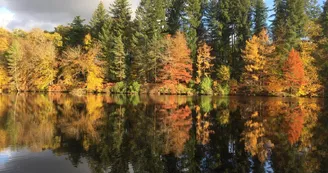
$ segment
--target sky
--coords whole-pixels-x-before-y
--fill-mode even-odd
[[[51,31],[56,26],[60,24],[66,24],[72,21],[75,16],[80,16],[88,20],[91,18],[93,12],[96,8],[100,1],[101,0],[0,0],[0,26],[9,29],[14,29],[18,28],[26,30],[29,30],[33,28],[40,28]],[[140,0],[129,0],[132,9],[134,12],[139,4]],[[264,0],[269,8],[272,9],[273,0]],[[107,9],[114,0],[103,0]],[[321,3],[325,0],[319,0]]]

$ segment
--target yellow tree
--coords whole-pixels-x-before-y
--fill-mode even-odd
[[[167,43],[165,55],[167,56],[163,59],[163,68],[159,73],[159,78],[163,83],[170,84],[188,83],[191,80],[192,76],[191,74],[192,70],[192,62],[190,56],[190,49],[188,48],[186,39],[184,34],[180,32],[173,36],[169,35],[165,38]]]
[[[203,77],[209,77],[209,74],[210,76],[212,65],[213,67],[212,60],[215,58],[211,56],[211,54],[212,48],[205,43],[201,43],[197,51],[197,57],[196,62],[197,72],[196,70],[197,75],[196,82],[199,83]]]
[[[104,71],[102,67],[103,63],[104,62],[97,58],[100,51],[99,45],[96,45],[89,48],[89,50],[84,51],[81,47],[71,48],[64,52],[64,56],[61,62],[62,72],[59,77],[63,79],[59,82],[62,84],[69,90],[78,87],[87,88],[87,90],[92,92],[100,90],[102,86],[104,75]]]
[[[317,42],[313,41],[308,41],[306,40],[301,42],[300,47],[300,53],[301,59],[303,63],[305,76],[304,77],[305,82],[302,84],[299,90],[298,95],[303,96],[317,96],[321,88],[322,90],[322,85],[319,79],[319,75],[318,72],[319,70],[315,64],[316,64],[316,59],[312,56],[318,52],[318,46]],[[315,40],[315,38],[319,37],[322,32],[322,30],[319,25],[312,21],[310,21],[306,23],[305,28],[306,35],[311,39],[309,40]]]
[[[251,39],[246,42],[246,47],[244,51],[243,49],[243,59],[245,63],[245,67],[243,75],[243,80],[246,86],[250,87],[253,91],[256,87],[258,92],[259,91],[263,90],[263,88],[264,80],[268,73],[268,67],[270,66],[269,61],[269,55],[273,52],[274,48],[271,44],[269,40],[269,37],[267,33],[267,30],[264,29],[258,36],[254,35]]]
[[[26,39],[21,43],[24,47],[24,56],[23,63],[22,67],[27,69],[26,70],[30,75],[26,82],[28,83],[28,89],[37,90],[45,90],[49,86],[50,86],[55,78],[57,71],[55,68],[56,62],[56,48],[54,42],[49,40],[48,39],[43,31],[39,29],[35,29],[28,33]]]
[[[4,28],[0,28],[0,54],[1,54],[9,48],[9,39],[10,33],[6,30]]]
[[[0,28],[0,91],[7,87],[9,81],[7,71],[5,66],[5,62],[3,54],[4,54],[4,52],[8,50],[9,46],[10,33],[6,30],[2,28]]]

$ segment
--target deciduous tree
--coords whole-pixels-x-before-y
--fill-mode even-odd
[[[301,60],[299,52],[298,52],[294,49],[292,49],[288,57],[288,58],[284,64],[283,70],[285,79],[285,84],[291,93],[292,95],[292,92],[298,91],[298,90],[303,83],[304,85],[305,80],[304,79],[305,75],[304,70],[304,66],[302,60]]]
[[[197,51],[196,68],[197,68],[196,75],[197,73],[196,82],[199,83],[203,77],[211,77],[211,75],[213,64],[214,57],[211,56],[211,54],[212,48],[205,43],[201,43]]]

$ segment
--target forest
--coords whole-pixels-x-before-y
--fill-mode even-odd
[[[115,0],[107,10],[102,0],[95,10],[89,22],[79,16],[75,17],[71,23],[55,27],[54,31],[46,31],[37,28],[30,31],[18,29],[10,31],[0,27],[0,92],[61,92],[84,93],[112,93],[131,94],[146,93],[150,94],[209,95],[251,95],[297,97],[314,97],[325,96],[325,89],[328,85],[328,0],[322,6],[315,0],[274,0],[274,9],[269,9],[263,0],[141,0],[140,5],[134,14],[128,0]],[[274,14],[269,16],[269,10]]]

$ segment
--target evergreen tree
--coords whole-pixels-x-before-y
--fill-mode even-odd
[[[306,10],[306,14],[310,20],[314,20],[318,19],[321,13],[321,9],[319,4],[318,1],[319,0],[306,0],[305,3]]]
[[[172,0],[172,1],[169,8],[168,7],[167,17],[168,33],[172,34],[172,35],[176,33],[181,27],[181,20],[183,9],[184,1],[182,0]]]
[[[109,18],[110,19],[106,20],[101,30],[101,32],[99,36],[100,41],[102,46],[102,51],[105,61],[106,59],[109,63],[110,55],[110,51],[112,48],[112,44],[111,42],[113,37],[113,33],[110,32],[112,25],[112,20]]]
[[[73,22],[69,24],[70,28],[70,29],[67,34],[67,37],[63,36],[61,37],[66,38],[66,43],[64,40],[64,47],[71,46],[69,47],[73,47],[84,44],[83,43],[83,41],[85,36],[88,32],[87,27],[83,24],[85,20],[86,19],[81,19],[81,17],[80,16],[76,16],[73,21]]]
[[[136,71],[142,69],[140,72],[132,77],[137,79],[142,82],[155,82],[157,74],[158,69],[157,69],[159,57],[158,56],[162,54],[163,50],[160,45],[163,38],[162,34],[166,31],[165,8],[167,5],[167,1],[155,0],[142,0],[136,12],[136,18],[134,22],[133,40],[131,46],[133,50],[131,65],[131,71]]]
[[[107,31],[113,33],[115,37],[119,36],[120,35],[122,36],[122,40],[125,46],[127,47],[129,43],[129,41],[131,30],[130,31],[131,25],[131,12],[130,5],[128,1],[129,0],[115,0],[111,7],[110,8],[110,12],[112,20],[112,25],[111,30]]]
[[[264,0],[256,0],[254,10],[254,17],[253,21],[254,25],[254,34],[259,34],[265,27],[266,29],[267,12],[267,8],[265,4]]]
[[[328,1],[326,1],[323,7],[323,11],[320,17],[320,23],[323,30],[323,35],[326,37],[328,37]]]
[[[100,39],[100,34],[102,31],[102,29],[106,21],[107,19],[108,21],[108,16],[103,3],[102,0],[93,14],[93,15],[90,21],[91,32],[91,36],[96,39]]]
[[[110,19],[106,20],[102,28],[102,32],[100,36],[100,39],[102,46],[104,58],[108,62],[109,66],[108,74],[109,80],[118,81],[122,81],[126,76],[127,65],[129,57],[131,53],[130,47],[131,41],[131,11],[130,6],[127,0],[115,0],[113,4],[110,7]],[[122,60],[122,55],[126,56]],[[122,53],[121,48],[124,48]],[[121,71],[116,71],[119,69]],[[122,42],[122,45],[119,44]]]
[[[277,42],[281,41],[284,37],[286,20],[287,18],[287,11],[286,13],[287,7],[287,0],[275,0],[274,3],[274,20],[272,21],[272,25],[273,39]]]
[[[131,65],[129,73],[130,73],[129,78],[130,81],[137,81],[141,83],[145,83],[146,81],[146,70],[147,58],[145,58],[144,53],[147,52],[147,38],[142,30],[141,24],[142,26],[142,24],[140,20],[135,20],[133,26],[134,32],[133,30],[133,35],[131,41],[131,46],[132,54]]]
[[[124,46],[121,35],[115,37],[113,41],[114,41],[114,45],[111,51],[111,55],[114,57],[112,57],[109,65],[110,65],[110,78],[112,81],[119,82],[123,81],[126,77],[126,64],[125,57]]]
[[[303,35],[304,25],[306,21],[305,6],[305,0],[275,0],[275,19],[273,20],[272,27],[274,36],[273,38],[277,45],[277,53],[282,55],[286,55],[293,48],[299,47],[300,39]]]
[[[200,0],[186,0],[185,5],[185,16],[187,28],[186,26],[185,30],[186,34],[189,48],[191,49],[191,56],[194,60],[195,63],[195,57],[196,59],[197,49],[198,35],[197,31],[201,25],[202,13],[202,1]]]
[[[230,65],[232,72],[232,77],[239,78],[243,67],[242,66],[243,64],[241,56],[241,50],[244,49],[246,41],[250,36],[251,20],[251,4],[249,0],[244,1],[216,0],[212,0],[209,2],[210,6],[208,11],[209,21],[209,34],[211,35],[210,44],[213,48],[216,58],[217,69],[219,65]]]
[[[303,31],[306,20],[305,10],[305,4],[304,0],[290,0],[288,1],[287,2],[287,19],[286,26],[287,30],[286,35],[285,41],[286,39],[286,47],[290,49],[298,47],[300,42],[300,39],[303,35]]]

